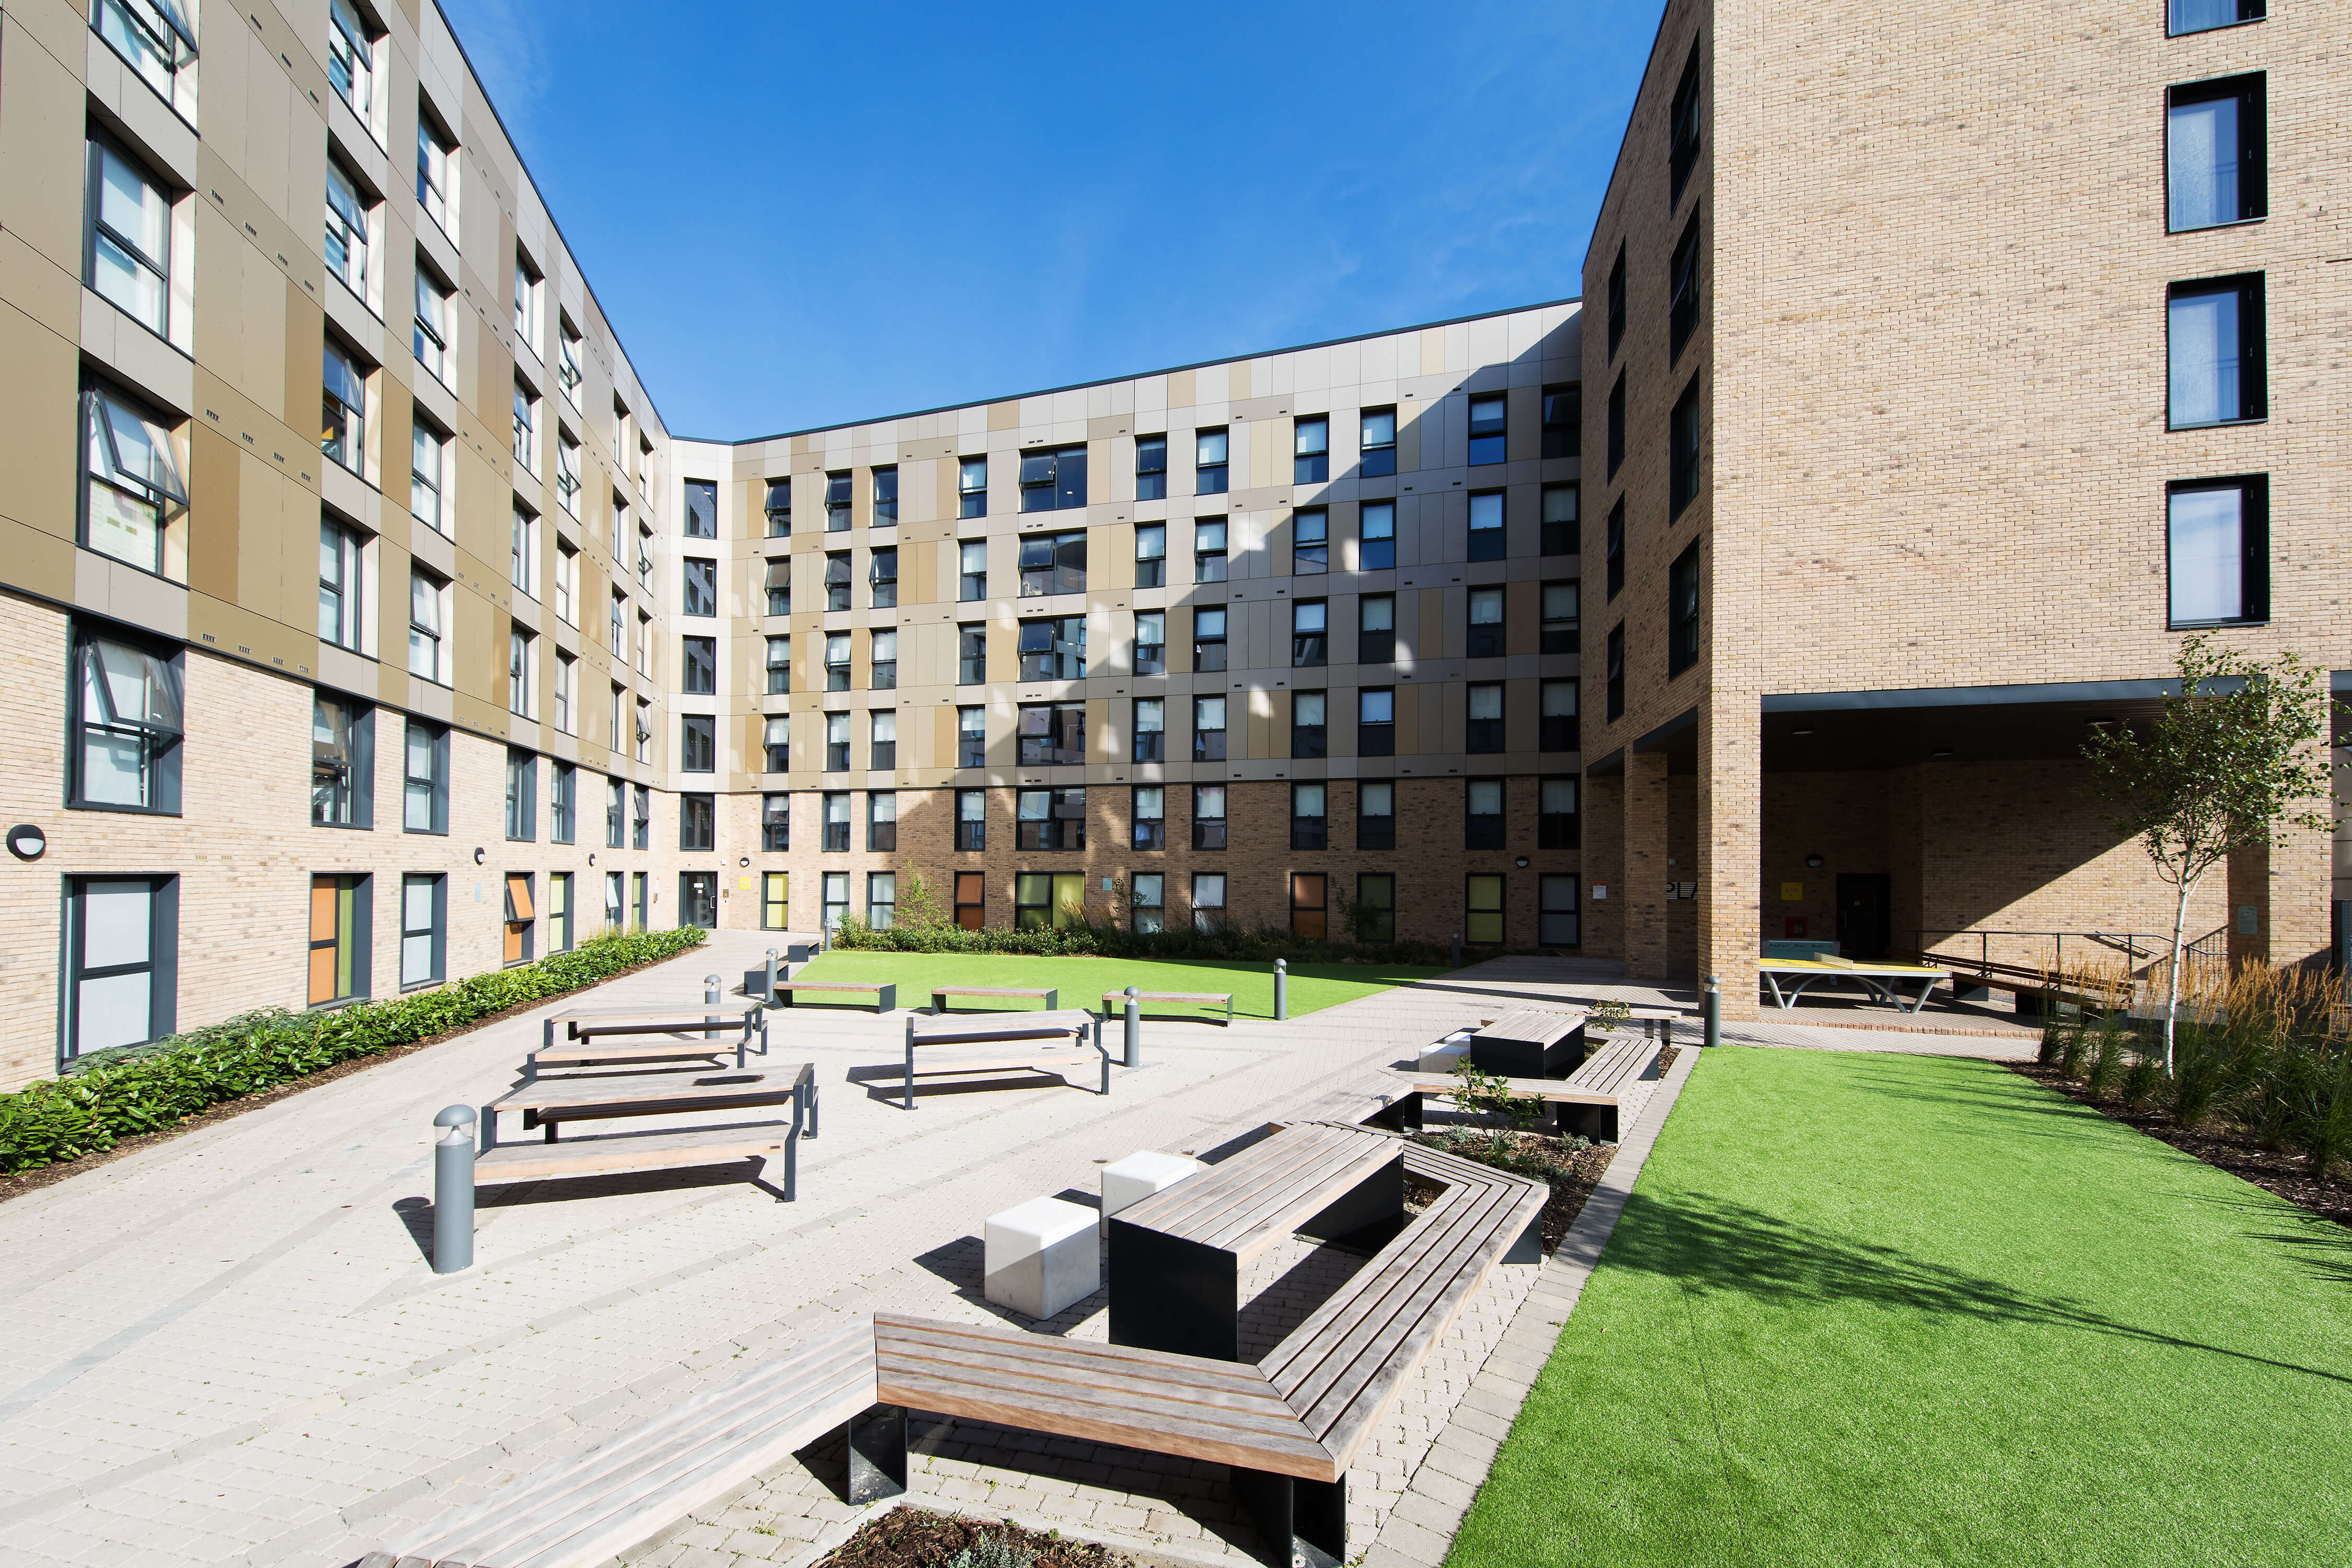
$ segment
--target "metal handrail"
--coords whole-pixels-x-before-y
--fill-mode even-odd
[[[1974,935],[1979,939],[1979,968],[1988,973],[1994,972],[1989,947],[1993,937],[2046,939],[2052,942],[2051,972],[2063,973],[2063,941],[2070,936],[2112,952],[2120,948],[2128,963],[2146,958],[2151,965],[2164,963],[2168,956],[2171,940],[2169,934],[2082,931],[1993,930],[1983,928],[1913,928],[1915,951],[1926,955],[1931,951],[1930,937],[1938,942]],[[2226,927],[2205,933],[2183,944],[2183,958],[2194,962],[2215,962],[2226,958]],[[1938,955],[1966,963],[1958,954]],[[2002,965],[2006,968],[2023,968],[2020,965]]]

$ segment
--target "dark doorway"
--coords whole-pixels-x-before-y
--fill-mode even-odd
[[[1891,933],[1891,877],[1885,873],[1839,873],[1836,879],[1837,934],[1843,957],[1874,959],[1886,957]]]
[[[717,921],[717,875],[712,872],[686,872],[680,876],[680,925],[715,929]]]

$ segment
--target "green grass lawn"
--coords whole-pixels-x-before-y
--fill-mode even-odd
[[[1986,1062],[1726,1047],[1700,1060],[1595,1274],[1454,1544],[1453,1565],[1942,1564],[2156,1565],[2352,1563],[2352,1235]]]
[[[795,978],[896,982],[901,1007],[926,1007],[932,984],[1059,988],[1062,1005],[1099,1009],[1101,994],[1132,985],[1146,990],[1233,993],[1234,1017],[1273,1017],[1272,963],[1204,961],[1153,962],[1092,958],[875,952],[835,950],[797,972]],[[1287,989],[1290,1016],[1297,1016],[1440,973],[1442,969],[1396,965],[1341,964],[1291,966]],[[950,998],[953,1011],[1035,1007],[1034,1002]],[[1161,1004],[1144,1007],[1146,1018],[1217,1016],[1202,1008]],[[852,999],[844,1005],[870,1006],[870,1002]],[[795,1005],[822,1005],[805,998]]]

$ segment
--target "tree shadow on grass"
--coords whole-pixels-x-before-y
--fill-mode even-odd
[[[1602,1267],[1670,1279],[1694,1293],[1742,1297],[1778,1307],[1859,1302],[1985,1322],[2067,1328],[2160,1346],[2202,1352],[2352,1386],[2352,1374],[2285,1362],[2129,1323],[2074,1297],[2036,1295],[1989,1278],[1910,1256],[1899,1249],[1783,1218],[1731,1200],[1695,1193],[1686,1200],[1667,1200],[1636,1191],[1604,1255]]]
[[[2313,1213],[2275,1195],[2223,1196],[2202,1194],[2191,1201],[2231,1210],[2262,1226],[2288,1227],[2265,1229],[2248,1228],[2241,1233],[2247,1240],[2270,1244],[2283,1249],[2308,1276],[2328,1283],[2352,1285],[2352,1228],[2326,1215]]]
[[[2104,1130],[2115,1124],[2096,1111],[2002,1069],[2006,1078],[2032,1091],[2024,1095],[2003,1092],[2013,1085],[1997,1080],[1979,1089],[1947,1084],[1924,1085],[1916,1075],[1888,1071],[1883,1066],[1857,1068],[1845,1086],[1859,1093],[1918,1104],[1950,1107],[2012,1121],[2014,1131],[2030,1136],[2090,1143],[2105,1142],[2110,1135]]]

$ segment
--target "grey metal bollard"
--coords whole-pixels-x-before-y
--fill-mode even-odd
[[[1721,1043],[1721,996],[1719,977],[1712,974],[1706,977],[1703,996],[1703,1047],[1717,1047]]]
[[[779,961],[778,950],[772,948],[766,950],[764,999],[772,1004],[778,979]]]
[[[1461,933],[1458,930],[1452,933],[1452,967],[1458,970],[1462,965],[1462,938]]]
[[[433,1267],[436,1274],[455,1273],[472,1265],[475,1222],[474,1167],[476,1111],[467,1105],[452,1105],[436,1115],[434,1125],[445,1130],[435,1147],[434,1240]]]
[[[1274,999],[1275,1017],[1276,1021],[1286,1021],[1288,1016],[1286,983],[1286,961],[1277,959],[1274,965]]]
[[[723,1001],[723,983],[719,974],[712,973],[705,976],[705,1002],[707,1005],[717,1006]],[[715,1015],[706,1015],[704,1037],[708,1040],[710,1030],[723,1024],[724,1019]]]
[[[1138,987],[1131,985],[1124,990],[1124,1068],[1134,1068],[1140,1067],[1140,1038],[1139,992]]]

